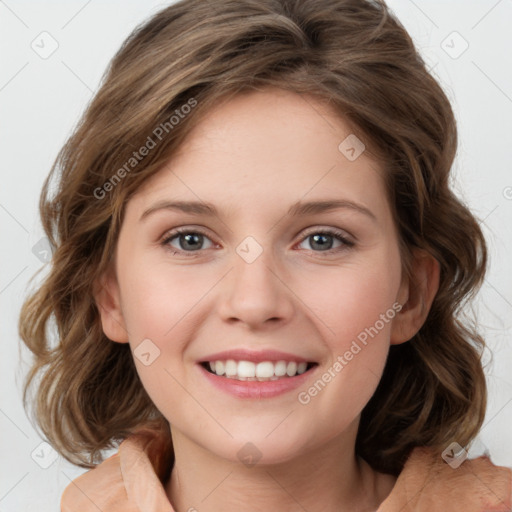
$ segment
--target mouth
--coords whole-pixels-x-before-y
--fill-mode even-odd
[[[238,381],[261,382],[292,379],[310,371],[319,364],[315,362],[302,362],[279,360],[281,361],[267,361],[255,362],[244,360],[230,360],[204,361],[199,363],[206,371],[218,377],[222,377]]]

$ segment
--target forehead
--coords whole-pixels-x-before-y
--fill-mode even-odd
[[[176,198],[245,207],[254,213],[265,207],[287,206],[298,200],[310,201],[336,197],[365,203],[377,209],[387,207],[381,166],[365,152],[364,142],[353,133],[349,124],[324,102],[312,97],[278,89],[268,89],[263,91],[244,93],[222,102],[203,116],[165,167],[150,179],[135,197],[134,207],[143,208],[151,201]]]

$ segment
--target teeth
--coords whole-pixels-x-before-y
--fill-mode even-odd
[[[248,378],[255,378],[256,367],[255,363],[247,361],[239,361],[237,369],[237,373],[239,377]],[[220,361],[216,361],[216,367],[218,368]]]
[[[275,380],[286,376],[291,377],[305,372],[307,368],[307,362],[297,363],[293,361],[290,362],[282,361],[275,362],[267,361],[256,363],[249,361],[238,361],[232,360],[222,361],[210,361],[209,366],[212,372],[219,376],[225,375],[228,378],[234,378],[238,380],[260,381]]]
[[[306,362],[302,362],[297,365],[297,373],[300,374],[304,373],[306,371],[307,367],[307,363]]]
[[[296,375],[297,371],[297,363],[293,362],[289,362],[291,363],[288,363],[286,373],[287,371],[287,375],[291,377],[292,376]]]
[[[285,375],[287,371],[287,363],[284,361],[278,361],[275,365],[274,373],[276,377],[281,377]]]
[[[215,370],[216,374],[220,376],[224,374],[225,372],[225,366],[223,361],[217,361],[216,363]]]
[[[261,378],[269,378],[273,376],[274,376],[274,364],[271,362],[261,362],[256,365],[256,377]]]
[[[226,360],[225,370],[226,376],[236,376],[237,372],[237,363],[233,360],[228,360],[227,362]],[[212,365],[212,363],[209,364]]]

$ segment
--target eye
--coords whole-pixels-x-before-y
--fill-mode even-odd
[[[165,247],[169,248],[173,254],[186,254],[189,256],[194,256],[202,250],[211,248],[215,245],[207,235],[200,230],[188,228],[177,228],[166,234],[161,243]],[[299,246],[308,241],[310,248],[305,247],[305,249],[317,252],[331,253],[340,251],[354,246],[356,244],[349,239],[347,234],[343,231],[334,229],[322,229],[316,228],[305,235]]]
[[[166,235],[161,244],[168,247],[171,249],[175,249],[177,253],[193,252],[197,252],[202,249],[207,249],[212,247],[213,243],[207,236],[207,235],[198,230],[194,230],[187,228],[180,228],[174,230]],[[207,241],[207,247],[203,246]]]
[[[345,249],[345,248],[354,246],[354,242],[350,240],[346,234],[342,230],[326,229],[319,230],[316,227],[316,231],[310,231],[305,237],[301,243],[309,242],[311,249],[316,252],[334,252]],[[337,243],[337,247],[332,247]]]

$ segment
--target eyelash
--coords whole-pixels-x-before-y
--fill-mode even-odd
[[[351,248],[356,244],[353,241],[349,240],[344,232],[340,230],[332,228],[320,229],[317,228],[306,232],[306,233],[301,240],[300,243],[304,242],[307,238],[315,234],[319,234],[331,236],[341,242],[343,246],[337,248],[333,248],[323,251],[315,251],[311,249],[307,250],[312,252],[331,255],[337,252]],[[161,245],[169,249],[173,255],[180,254],[184,254],[188,257],[194,257],[199,255],[202,251],[201,249],[194,251],[186,251],[174,248],[169,246],[169,243],[181,234],[199,234],[209,239],[211,238],[203,231],[197,228],[192,229],[184,227],[182,228],[178,228],[166,234],[162,240]]]

